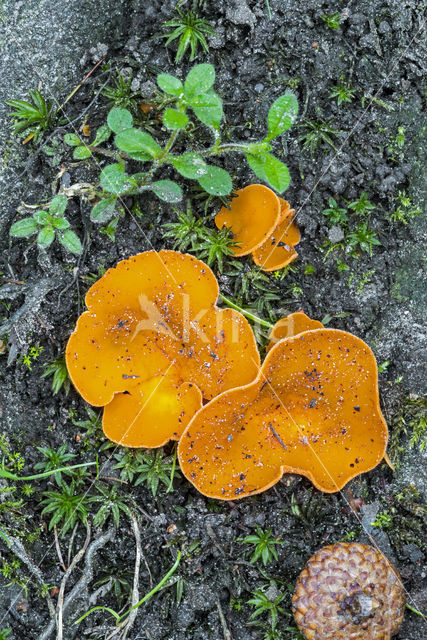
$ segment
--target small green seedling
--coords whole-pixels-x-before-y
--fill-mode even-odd
[[[122,454],[116,454],[115,457],[118,462],[113,469],[120,469],[120,477],[131,482],[135,479],[135,486],[145,483],[155,497],[161,483],[167,487],[167,492],[171,491],[174,478],[179,475],[176,469],[176,449],[174,455],[164,457],[161,449],[150,450],[145,453],[140,452],[136,452],[135,457],[126,451]]]
[[[73,158],[79,160],[85,160],[92,156],[92,151],[91,147],[96,147],[110,138],[111,132],[110,128],[106,125],[103,125],[97,129],[93,142],[88,146],[77,134],[71,133],[64,134],[64,142],[69,146],[74,147],[73,154]]]
[[[348,217],[345,209],[339,207],[338,204],[334,198],[330,197],[328,201],[329,207],[323,210],[323,215],[325,215],[331,225],[338,225],[345,226],[348,221]]]
[[[362,192],[358,200],[352,202],[347,206],[357,215],[364,215],[370,211],[375,210],[375,205],[368,200],[366,192]]]
[[[132,91],[132,75],[130,74],[125,78],[119,71],[114,81],[113,86],[106,86],[101,92],[110,102],[110,106],[126,108],[130,108],[133,104],[133,102],[138,95],[137,92]]]
[[[48,129],[52,126],[56,118],[57,112],[53,105],[53,101],[46,100],[39,90],[29,90],[31,102],[20,100],[8,100],[4,102],[15,110],[8,115],[15,118],[13,129],[14,135],[28,134],[25,141],[29,141],[31,138],[36,142],[43,134]]]
[[[64,194],[59,194],[53,198],[48,206],[48,210],[40,209],[36,210],[31,217],[25,218],[13,224],[10,230],[10,235],[20,238],[24,237],[28,237],[37,233],[37,244],[40,249],[47,249],[56,238],[66,250],[76,255],[80,255],[82,251],[82,245],[77,235],[69,228],[70,224],[67,219],[63,215],[67,205],[67,198]]]
[[[298,140],[303,142],[303,148],[308,150],[313,157],[315,151],[324,143],[330,146],[331,148],[336,149],[333,137],[339,135],[341,131],[334,129],[331,125],[332,120],[324,121],[311,121],[307,120],[300,125],[304,131]]]
[[[209,51],[206,35],[216,35],[216,33],[210,24],[206,19],[200,17],[191,10],[183,11],[177,5],[176,9],[178,16],[162,24],[164,29],[172,29],[174,30],[163,34],[159,37],[166,38],[165,47],[178,38],[178,47],[175,58],[175,62],[180,62],[184,57],[189,48],[190,52],[190,61],[195,59],[199,45],[207,55]]]
[[[265,587],[257,589],[253,592],[252,597],[247,602],[248,605],[255,607],[255,611],[251,614],[250,618],[253,619],[263,614],[267,614],[272,629],[275,629],[279,618],[279,614],[285,614],[285,610],[280,605],[285,598],[285,594],[279,594],[271,600],[267,594],[269,585],[265,585]]]
[[[339,29],[341,18],[341,14],[338,12],[335,13],[331,15],[324,14],[323,13],[321,17],[324,22],[327,28],[328,28],[335,31]]]
[[[69,485],[62,481],[59,491],[46,491],[43,493],[44,499],[40,502],[44,507],[40,515],[50,514],[49,531],[56,525],[61,525],[62,537],[79,522],[86,523],[89,513],[88,509],[91,500],[84,494],[77,493],[77,488],[73,479]]]
[[[367,253],[372,257],[373,246],[380,246],[381,244],[377,237],[378,233],[368,228],[368,223],[366,222],[361,224],[353,231],[349,233],[346,237],[347,242],[349,247],[354,250],[360,249],[362,251]]]
[[[155,173],[164,166],[172,166],[182,177],[196,181],[209,196],[226,196],[232,191],[232,181],[228,172],[216,165],[207,163],[206,159],[213,158],[226,153],[239,153],[244,155],[249,165],[256,175],[279,193],[283,193],[290,183],[288,167],[272,154],[271,141],[289,129],[297,117],[298,104],[294,95],[290,93],[278,97],[270,108],[267,120],[267,135],[259,142],[222,143],[220,126],[223,114],[222,100],[213,89],[215,71],[212,65],[202,64],[192,68],[183,82],[170,74],[162,73],[157,78],[158,87],[167,95],[169,103],[162,116],[163,125],[171,134],[163,146],[147,132],[133,126],[133,116],[127,109],[111,108],[107,118],[108,129],[115,134],[114,141],[117,152],[104,150],[93,144],[84,148],[79,137],[67,133],[66,143],[75,145],[86,158],[89,152],[115,156],[116,162],[105,167],[100,173],[100,190],[97,194],[99,199],[91,211],[91,221],[104,224],[115,217],[118,199],[123,196],[140,194],[149,190],[162,200],[171,203],[178,203],[182,198],[181,186],[169,179],[154,180]],[[211,131],[214,139],[213,145],[207,148],[187,151],[177,154],[172,152],[178,137],[186,132],[193,116]],[[143,171],[132,174],[126,172],[126,163],[129,159],[142,163]]]
[[[24,366],[30,371],[31,371],[34,363],[44,350],[44,347],[38,344],[31,347],[26,354],[22,356],[21,361]]]
[[[392,516],[388,513],[386,511],[378,513],[374,521],[370,523],[371,526],[377,528],[388,529],[392,527],[393,521]]]
[[[242,541],[244,543],[254,545],[254,552],[249,562],[254,563],[259,559],[262,560],[264,566],[275,560],[279,560],[275,546],[279,544],[283,544],[283,542],[275,538],[272,534],[270,529],[265,531],[257,525],[255,533],[245,537]]]
[[[52,389],[54,396],[63,388],[67,396],[70,390],[70,380],[67,367],[65,361],[65,357],[62,356],[45,365],[44,371],[40,377],[43,378],[52,376]]]
[[[345,102],[351,103],[355,96],[355,90],[350,86],[341,80],[338,85],[332,87],[332,90],[328,97],[332,99],[336,97],[338,106]]]
[[[67,443],[63,443],[56,452],[52,447],[43,447],[37,446],[36,449],[44,456],[44,460],[39,462],[34,465],[34,469],[41,472],[52,472],[57,485],[61,487],[62,479],[62,473],[65,473],[69,475],[73,475],[73,469],[68,469],[66,466],[69,461],[76,457],[76,455],[67,452]]]
[[[393,212],[390,215],[390,220],[394,222],[399,222],[406,226],[410,221],[421,213],[421,209],[413,204],[411,198],[407,195],[405,191],[399,191],[398,196],[394,199],[397,205]]]

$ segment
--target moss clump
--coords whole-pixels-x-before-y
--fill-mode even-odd
[[[390,439],[388,449],[389,456],[395,467],[399,466],[402,454],[406,449],[407,445],[411,448],[418,447],[420,451],[423,451],[427,444],[427,399],[419,396],[411,395],[403,401],[394,415],[390,423]],[[402,438],[409,435],[409,441],[405,437],[405,445]]]

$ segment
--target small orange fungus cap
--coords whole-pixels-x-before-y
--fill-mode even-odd
[[[66,347],[66,362],[72,382],[86,401],[94,406],[105,406],[103,424],[105,435],[116,443],[131,447],[158,447],[173,439],[177,440],[193,415],[202,405],[202,399],[209,400],[226,390],[250,382],[258,374],[260,361],[253,333],[246,319],[237,311],[217,308],[218,284],[214,275],[207,265],[188,254],[172,251],[147,251],[120,262],[91,287],[86,296],[87,311],[81,315]]]
[[[290,208],[289,202],[279,198],[281,209],[280,221],[265,242],[252,252],[252,256],[256,265],[261,267],[262,271],[271,271],[283,268],[295,259],[298,255],[294,248],[300,241],[300,232],[293,220],[295,214],[295,210]]]
[[[249,254],[265,242],[279,222],[281,210],[280,198],[266,186],[254,184],[237,191],[237,196],[230,202],[230,208],[222,207],[215,218],[215,224],[220,229],[224,226],[231,228],[234,239],[239,244],[232,248],[235,256],[244,256]]]
[[[223,393],[200,410],[194,417],[183,434],[178,447],[180,464],[184,474],[202,494],[213,498],[233,500],[262,492],[278,482],[284,473],[296,473],[308,477],[319,490],[326,492],[337,492],[352,478],[375,467],[383,459],[388,437],[387,427],[379,406],[376,362],[372,351],[362,340],[347,332],[324,328],[308,331],[280,341],[269,353],[256,379],[252,383]]]
[[[302,310],[291,314],[277,321],[272,328],[269,336],[270,342],[266,349],[267,353],[279,340],[286,338],[295,336],[305,331],[321,328],[323,328],[323,324],[319,321],[311,319]]]

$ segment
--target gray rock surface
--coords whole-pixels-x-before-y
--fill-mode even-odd
[[[29,186],[27,177],[18,177],[24,168],[28,153],[22,149],[22,145],[10,132],[11,118],[7,115],[12,109],[3,102],[8,99],[28,99],[28,90],[37,88],[59,106],[93,65],[93,55],[98,51],[104,52],[118,41],[123,32],[129,0],[30,0],[4,0],[0,4],[0,208],[1,233],[7,233],[16,208]],[[70,115],[69,108],[64,107],[64,115]]]

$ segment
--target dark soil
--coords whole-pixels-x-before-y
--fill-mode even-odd
[[[142,561],[139,576],[140,598],[162,579],[181,551],[182,559],[170,585],[141,606],[128,637],[134,640],[300,639],[293,621],[290,603],[295,581],[309,557],[323,545],[346,539],[376,544],[399,569],[411,608],[426,610],[425,541],[423,537],[426,449],[422,450],[425,380],[425,264],[426,220],[423,212],[404,223],[389,218],[399,205],[399,193],[410,197],[412,210],[424,210],[425,57],[422,7],[416,1],[366,0],[350,3],[270,0],[271,20],[264,0],[218,0],[199,9],[218,34],[210,39],[210,53],[195,60],[214,64],[217,74],[215,87],[225,103],[225,130],[230,139],[260,140],[269,106],[275,98],[291,88],[299,98],[300,112],[297,124],[277,141],[274,153],[288,164],[292,182],[284,197],[295,207],[302,236],[297,259],[283,278],[269,274],[265,292],[252,284],[244,297],[232,263],[226,260],[222,274],[216,269],[221,291],[271,321],[299,309],[335,328],[349,330],[372,346],[379,364],[389,361],[379,376],[382,407],[390,428],[394,473],[384,462],[334,495],[321,494],[307,479],[289,475],[264,494],[232,503],[206,499],[181,477],[176,476],[171,493],[161,483],[155,497],[146,484],[122,483],[115,465],[123,450],[107,447],[100,428],[76,423],[88,420],[87,406],[76,392],[52,394],[50,378],[40,378],[45,364],[60,356],[83,306],[89,276],[147,248],[173,248],[173,241],[164,237],[163,223],[176,219],[176,210],[147,195],[138,202],[143,216],[122,216],[113,241],[89,221],[90,203],[76,196],[68,201],[67,217],[84,242],[84,253],[78,261],[55,242],[47,252],[39,251],[33,241],[10,240],[8,232],[21,200],[30,205],[49,200],[57,186],[96,181],[99,169],[94,161],[75,162],[60,130],[48,140],[54,155],[46,155],[37,145],[24,147],[9,134],[3,134],[4,167],[1,251],[0,334],[7,344],[0,373],[0,449],[10,469],[29,476],[43,457],[36,447],[66,448],[75,455],[70,465],[99,458],[101,480],[95,481],[94,466],[81,481],[80,492],[99,496],[97,484],[116,489],[126,505],[134,506],[141,532]],[[155,101],[155,76],[162,70],[184,77],[191,63],[174,64],[175,47],[151,36],[162,32],[162,23],[173,15],[174,2],[135,3],[127,0],[114,15],[113,3],[105,8],[112,29],[92,42],[88,24],[91,2],[81,2],[83,43],[78,45],[80,68],[71,53],[74,35],[67,43],[73,63],[64,60],[62,82],[42,87],[61,103],[107,49],[107,63],[100,65],[66,105],[66,114],[75,119],[89,106],[87,121],[93,130],[105,121],[110,104],[99,92],[100,85],[132,70],[132,87],[140,104]],[[47,514],[41,515],[42,492],[58,490],[53,477],[31,483],[34,493],[22,490],[22,484],[0,479],[0,529],[13,544],[0,537],[0,630],[11,628],[9,640],[57,638],[44,595],[56,608],[59,588],[64,575]],[[131,521],[123,511],[117,529],[110,517],[100,528],[92,524],[91,539],[106,543],[94,554],[91,572],[82,559],[68,579],[64,598],[83,579],[64,613],[64,639],[112,637],[114,618],[106,611],[94,613],[77,626],[73,621],[96,604],[126,610],[133,584],[136,547]],[[382,244],[353,255],[345,247],[326,252],[326,244],[341,243],[341,232],[322,214],[331,196],[344,208],[364,192],[376,207],[361,219],[349,210],[350,231],[366,221]],[[249,563],[248,546],[240,541],[258,527],[270,530],[281,543],[276,546],[278,561]],[[251,621],[253,610],[247,603],[257,588],[265,588],[271,601],[283,594],[275,636],[266,612]],[[220,160],[238,188],[257,181],[241,157],[229,156]],[[327,122],[337,132],[310,153],[304,139],[309,122]],[[80,523],[73,538],[70,531],[58,542],[66,566],[85,542],[85,527]],[[421,640],[426,634],[423,618],[407,609],[399,640]],[[328,95],[341,79],[354,89],[354,100],[339,105]],[[328,28],[321,15],[342,14],[338,30]],[[34,347],[44,348],[27,369],[22,359]],[[25,85],[20,93],[12,84],[4,98],[26,98]],[[201,215],[204,205],[192,195],[193,212]],[[208,140],[208,134],[199,127],[196,142]],[[207,210],[213,217],[220,203],[212,201]],[[80,17],[77,12],[71,20],[78,34]],[[182,188],[191,195],[190,182],[182,179]],[[4,15],[4,24],[12,25],[12,13]],[[252,271],[251,259],[244,258],[245,270]],[[93,502],[89,508],[95,514],[100,506]],[[34,48],[44,49],[36,37]]]

